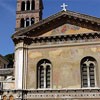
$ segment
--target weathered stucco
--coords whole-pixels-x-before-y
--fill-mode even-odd
[[[87,46],[76,46],[70,47],[72,46],[59,47],[47,48],[31,49],[28,50],[28,69],[27,84],[27,88],[31,89],[34,88],[35,90],[36,86],[36,71],[37,63],[42,59],[47,59],[51,61],[52,65],[52,72],[53,70],[52,76],[53,78],[52,83],[53,89],[70,88],[81,88],[81,76],[80,67],[80,63],[83,58],[87,56],[90,56],[96,59],[98,64],[98,66],[96,66],[96,69],[98,77],[96,77],[98,87],[100,83],[97,81],[100,81],[99,75],[100,71],[100,60],[99,62],[100,54],[100,46],[98,45],[93,45],[89,46],[89,45]]]

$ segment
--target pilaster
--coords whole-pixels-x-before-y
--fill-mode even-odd
[[[27,45],[22,42],[20,44],[19,42],[16,46],[15,51],[15,80],[16,78],[15,83],[15,88],[18,89],[25,89],[28,87],[26,85],[28,84],[26,83],[27,81],[27,72],[28,68],[27,70],[28,63],[27,59],[28,60],[27,56],[28,58],[28,52]]]
[[[24,55],[23,44],[23,42],[22,42],[17,45],[18,46],[23,47],[19,49],[18,47],[15,51],[15,88],[18,89],[23,89],[23,84],[22,86],[23,82],[23,79],[22,81],[23,77],[23,71],[24,63],[23,65],[24,59],[23,60]]]
[[[24,49],[23,54],[24,52],[24,59],[23,57],[24,61],[23,64],[24,62],[23,73],[23,89],[27,89],[27,79],[28,67],[28,51],[27,46],[28,45],[24,44]]]

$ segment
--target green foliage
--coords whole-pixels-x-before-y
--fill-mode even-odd
[[[4,56],[9,62],[8,67],[8,68],[12,68],[14,63],[14,53],[10,54],[8,54]]]

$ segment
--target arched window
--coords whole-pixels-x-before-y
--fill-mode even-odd
[[[5,94],[3,97],[3,100],[7,100],[7,96]]]
[[[35,23],[35,18],[31,18],[31,25]]]
[[[24,18],[21,19],[20,27],[23,28],[24,26]]]
[[[29,26],[30,22],[29,18],[26,18],[26,27]]]
[[[22,1],[21,6],[21,11],[25,11],[25,3],[26,2]]]
[[[14,97],[11,95],[9,98],[9,100],[14,100]]]
[[[32,0],[32,5],[31,6],[32,10],[35,10],[35,2],[36,1]]]
[[[37,65],[37,88],[50,88],[51,86],[51,70],[52,66],[50,61],[46,59],[43,59],[39,61]]]
[[[96,72],[97,64],[96,60],[92,57],[88,56],[88,57],[83,58],[81,62],[81,77],[82,87],[95,87],[96,85]]]
[[[30,10],[30,1],[27,1],[27,10]]]

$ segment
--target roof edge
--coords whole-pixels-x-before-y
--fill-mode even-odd
[[[13,39],[17,36],[22,35],[27,32],[40,26],[41,25],[45,24],[45,23],[49,22],[49,21],[59,17],[60,16],[65,15],[63,14],[67,15],[79,18],[79,19],[83,18],[81,19],[92,21],[90,22],[95,22],[99,24],[100,26],[100,18],[88,15],[79,13],[80,12],[76,12],[67,10],[68,11],[61,11],[44,19],[40,21],[39,22],[25,28],[15,32],[12,36],[12,40]]]

